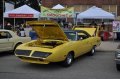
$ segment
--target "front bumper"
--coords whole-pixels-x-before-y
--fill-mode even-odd
[[[45,59],[47,58],[34,58],[30,57],[18,56],[23,62],[33,63],[40,64],[49,64],[50,62]]]
[[[15,56],[17,56],[19,58],[24,62],[34,63],[39,64],[48,64],[51,62],[47,61],[47,57],[52,53],[38,51],[30,50],[25,50],[17,49],[15,52]]]
[[[120,59],[116,59],[115,58],[116,64],[120,64]]]

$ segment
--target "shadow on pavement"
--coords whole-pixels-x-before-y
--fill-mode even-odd
[[[0,57],[8,56],[13,55],[15,54],[12,52],[0,52]]]
[[[23,64],[19,65],[21,69],[22,68],[35,71],[35,72],[40,70],[41,71],[56,71],[60,70],[69,69],[73,67],[74,66],[67,67],[63,67],[60,62],[58,63],[42,64],[35,64],[23,62],[21,63]],[[75,59],[75,62],[74,60],[73,65],[76,63],[76,64],[82,60],[87,57],[90,57],[86,55],[82,55],[84,56],[81,56]]]
[[[36,64],[26,63],[25,65],[25,62],[23,66],[23,64],[21,65],[22,67],[23,68],[35,71],[39,71],[39,70],[43,71],[41,70],[46,71],[57,71],[59,69],[60,70],[65,68],[63,67],[57,63],[43,64]]]

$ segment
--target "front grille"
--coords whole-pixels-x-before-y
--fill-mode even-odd
[[[40,57],[45,58],[51,54],[52,53],[44,52],[36,51],[31,55],[34,57]]]
[[[39,58],[35,58],[25,57],[18,57],[21,59],[29,61],[44,61],[44,60]]]
[[[31,52],[31,50],[16,50],[15,53],[17,55],[22,55],[29,56]]]

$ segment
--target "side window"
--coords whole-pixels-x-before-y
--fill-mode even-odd
[[[4,39],[11,38],[12,37],[10,33],[8,32],[3,31],[1,32],[0,33],[0,39]]]
[[[8,38],[12,38],[12,35],[8,32],[6,32],[8,36]]]

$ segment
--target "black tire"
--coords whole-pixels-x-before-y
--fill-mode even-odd
[[[62,66],[67,67],[71,66],[73,62],[74,58],[73,54],[71,53],[69,53],[66,57],[66,59],[62,62]]]
[[[119,72],[120,70],[120,64],[116,64],[116,67]]]
[[[93,46],[93,47],[89,53],[88,54],[89,56],[93,56],[94,55],[96,51],[95,50],[95,46]]]
[[[101,37],[101,40],[104,41],[103,37]]]

